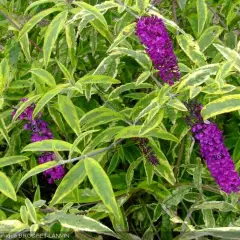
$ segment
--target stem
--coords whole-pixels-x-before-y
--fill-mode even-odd
[[[157,77],[156,79],[154,75],[151,75],[152,78],[158,87],[160,87],[160,88],[164,86],[157,80]]]
[[[156,235],[158,240],[162,240],[161,239],[159,235],[158,232],[153,223],[149,213],[146,206],[141,199],[139,200],[141,204],[142,204],[145,211],[150,222],[152,228]]]
[[[178,23],[178,21],[176,11],[177,5],[176,0],[172,0],[172,10],[174,21],[177,25]]]
[[[216,12],[214,11],[208,3],[206,3],[208,8],[213,14],[216,18],[218,18],[219,21],[225,29],[228,29],[227,25],[226,25]]]
[[[0,10],[0,14],[1,14],[16,28],[19,32],[21,29],[21,27],[13,21],[13,19],[2,11],[3,10]],[[42,50],[33,40],[29,39],[29,41],[31,44],[32,45],[40,52],[44,52]]]
[[[59,161],[60,165],[74,162],[80,160],[92,157],[100,154],[113,148],[119,144],[123,142],[124,139],[119,139],[118,141],[114,142],[110,145],[108,147],[102,148],[102,149],[95,152],[92,152],[88,154],[80,156],[80,157],[75,158],[67,160],[61,161]]]
[[[179,149],[179,154],[176,165],[174,170],[174,174],[176,178],[177,178],[177,177],[179,170],[179,166],[180,166],[184,151],[184,146],[185,140],[183,139],[181,143],[180,150]]]

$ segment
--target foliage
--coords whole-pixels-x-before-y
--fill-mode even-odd
[[[60,234],[59,239],[157,239],[240,239],[240,219],[239,194],[227,194],[221,191],[211,176],[200,154],[198,145],[192,138],[190,129],[185,120],[188,113],[184,103],[197,99],[204,106],[202,113],[205,120],[212,119],[224,133],[226,144],[238,169],[240,165],[240,135],[239,131],[240,109],[240,83],[239,0],[175,0],[171,1],[127,0],[87,0],[83,1],[59,0],[0,0],[0,158],[0,234],[13,234],[16,238],[22,233],[39,234]],[[135,33],[136,17],[154,15],[163,19],[172,40],[181,72],[181,79],[171,87],[167,85],[158,77],[150,59]],[[39,116],[47,122],[54,136],[52,140],[30,143],[30,133],[24,130],[25,121],[18,118],[31,104],[37,104],[32,115]],[[62,164],[67,172],[64,178],[49,185],[42,172]],[[146,144],[160,163],[152,166],[136,138],[147,139]],[[56,159],[39,165],[37,159],[41,152],[54,152]],[[14,108],[17,114],[12,118]],[[28,98],[22,103],[21,98]]]

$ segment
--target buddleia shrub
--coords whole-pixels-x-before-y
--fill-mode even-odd
[[[239,82],[240,58],[238,1],[181,0],[177,1],[121,0],[97,1],[42,0],[38,1],[0,0],[0,168],[0,238],[94,239],[239,239],[240,234],[239,201],[240,183],[239,170],[240,162],[239,115],[240,105]]]

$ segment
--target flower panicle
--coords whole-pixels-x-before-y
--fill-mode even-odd
[[[31,131],[31,142],[37,142],[50,139],[53,139],[53,135],[52,131],[48,128],[48,123],[40,119],[41,114],[38,114],[38,118],[37,119],[33,119],[33,113],[35,108],[35,104],[32,104],[26,108],[23,113],[22,112],[18,118],[20,120],[25,120],[28,122],[24,124],[24,130]],[[44,171],[43,175],[47,178],[49,184],[55,183],[53,182],[62,178],[63,178],[65,174],[65,170],[63,166],[58,166]],[[40,155],[38,159],[39,164],[42,164],[56,159],[55,154],[52,152],[45,152]],[[25,98],[24,98],[20,101],[25,102],[29,99]],[[15,109],[12,114],[13,117],[16,113],[16,109]]]
[[[145,45],[148,54],[152,60],[155,68],[158,70],[159,75],[164,82],[170,84],[168,85],[173,85],[175,81],[180,80],[180,71],[178,65],[177,59],[173,49],[173,45],[167,31],[162,19],[155,16],[151,16],[149,17],[145,16],[140,18],[137,22],[136,29],[136,34],[139,38],[142,44]]]
[[[149,145],[148,147],[149,140],[146,138],[135,138],[134,140],[137,142],[140,149],[146,158],[152,165],[157,166],[155,165],[159,164],[159,162],[151,147]]]
[[[235,165],[227,148],[224,143],[224,138],[222,133],[219,129],[215,123],[208,121],[204,123],[202,116],[200,116],[200,113],[202,106],[195,103],[194,102],[193,106],[188,106],[192,115],[190,118],[194,119],[195,117],[195,122],[191,126],[191,130],[194,137],[199,143],[201,156],[206,160],[206,164],[208,168],[216,182],[223,191],[227,193],[238,192],[240,191],[240,177],[235,169]]]

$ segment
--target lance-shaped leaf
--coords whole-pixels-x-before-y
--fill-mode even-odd
[[[18,184],[17,190],[19,189],[23,182],[24,182],[29,178],[45,171],[54,167],[58,166],[59,164],[59,162],[55,161],[49,161],[51,162],[47,162],[43,164],[41,164],[33,168],[24,175],[21,179]]]
[[[111,183],[108,177],[108,176],[99,163],[93,159],[89,158],[84,160],[86,172],[89,179],[94,189],[101,199],[107,208],[114,216],[118,223],[119,224],[123,223],[122,222],[122,215],[119,207],[116,201],[112,187]]]
[[[204,107],[202,110],[202,116],[203,116],[205,120],[211,117],[224,113],[226,113],[238,110],[240,109],[240,94],[236,94],[234,95],[224,96],[216,100],[211,102],[204,106]]]
[[[20,39],[27,33],[39,22],[45,17],[50,14],[57,11],[61,11],[61,8],[52,8],[42,11],[36,15],[31,18],[23,27],[19,33],[19,39]]]
[[[79,135],[81,131],[79,123],[79,121],[76,109],[74,105],[70,99],[66,96],[60,95],[58,97],[58,103],[60,111],[62,114],[64,118],[69,125],[77,135]]]
[[[201,34],[203,30],[207,19],[208,13],[207,5],[205,1],[206,0],[197,0],[197,5],[198,21],[198,32],[199,36]]]
[[[11,157],[6,157],[0,158],[0,168],[14,164],[22,162],[28,160],[29,158],[25,156],[9,156]]]
[[[63,28],[66,21],[68,15],[68,11],[64,11],[60,13],[52,20],[52,21],[48,27],[48,28],[45,34],[44,40],[43,51],[44,57],[44,61],[45,67],[47,67],[50,57],[53,47],[57,39],[60,32]]]
[[[14,200],[15,201],[17,201],[17,198],[15,190],[11,182],[7,176],[4,174],[6,173],[0,172],[0,192],[1,192],[8,197]]]
[[[44,83],[45,83],[50,86],[55,86],[56,84],[55,80],[51,73],[50,73],[47,71],[43,69],[37,68],[33,68],[35,69],[31,69],[30,72],[38,78],[38,79]]]
[[[58,140],[44,140],[42,141],[31,143],[25,147],[24,148],[22,151],[34,151],[32,152],[39,151],[70,151],[71,147],[72,149],[72,144],[64,141]],[[79,149],[77,148],[75,148],[75,152],[81,153]]]

